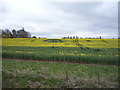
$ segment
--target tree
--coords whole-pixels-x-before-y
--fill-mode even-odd
[[[24,30],[24,28],[22,28],[22,29],[17,31],[17,38],[30,38],[31,37],[30,33]]]
[[[80,37],[76,36],[76,40],[77,39]]]
[[[12,36],[12,32],[11,34],[10,30],[6,29],[5,28],[4,33],[6,36],[6,38],[11,38]]]
[[[4,30],[1,29],[2,33],[1,31],[1,36],[2,38],[6,38],[6,32],[5,34]]]
[[[66,38],[69,39],[69,36]]]
[[[72,36],[70,36],[70,39],[72,39]]]
[[[75,36],[72,37],[75,39]]]
[[[34,38],[38,38],[35,36],[31,37]]]
[[[12,31],[13,35],[12,33],[13,38],[16,38],[17,36],[17,32],[14,28]]]
[[[30,38],[31,36],[32,35],[28,32],[24,30],[26,29],[23,28],[22,29],[17,31],[14,29],[13,28],[12,32],[8,29],[2,30],[1,28],[0,31],[2,31],[0,35],[0,37],[5,38]]]

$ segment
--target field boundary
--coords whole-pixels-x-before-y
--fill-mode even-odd
[[[70,64],[80,64],[94,66],[109,66],[120,67],[116,65],[115,65],[101,64],[96,64],[84,63],[70,62],[60,61],[56,61],[42,60],[32,60],[28,59],[28,60],[23,59],[19,59],[7,58],[2,58],[2,60],[7,60],[5,59],[10,60],[22,61],[26,61],[30,62],[28,61],[37,62],[44,62],[57,63]]]

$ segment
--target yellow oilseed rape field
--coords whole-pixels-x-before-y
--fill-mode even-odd
[[[9,39],[3,38],[2,41],[2,46],[25,46],[40,47],[49,47],[53,46],[58,47],[76,47],[80,46],[84,47],[99,48],[118,48],[118,39],[59,39],[63,41],[64,42],[60,42],[54,43],[56,42],[51,43],[49,42],[45,42],[43,41],[48,39],[29,38],[7,38]]]

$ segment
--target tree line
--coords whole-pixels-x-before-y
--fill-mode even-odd
[[[69,36],[67,37],[61,37],[64,39],[80,39],[78,38],[83,39],[83,37],[74,36],[72,37],[73,36]],[[85,39],[102,39],[102,37],[100,36],[96,38],[94,37],[85,37]]]
[[[19,30],[12,29],[14,30],[10,31],[9,29],[2,30],[4,29],[0,30],[2,31],[0,35],[1,38],[31,38],[31,34],[28,32],[24,30],[26,29],[23,28]]]

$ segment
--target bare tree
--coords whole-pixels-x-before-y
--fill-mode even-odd
[[[10,30],[6,29],[4,31],[4,35],[6,35],[6,38],[11,38],[12,36],[12,32],[11,34]]]
[[[31,37],[30,33],[24,30],[24,28],[22,28],[22,29],[17,31],[17,38],[30,38]]]

